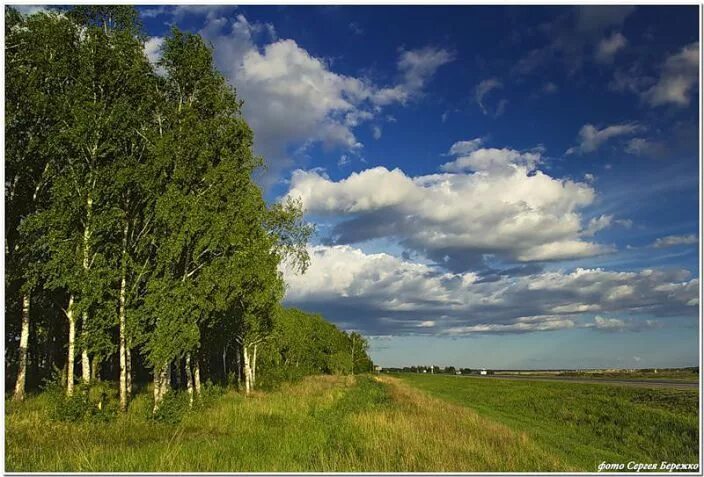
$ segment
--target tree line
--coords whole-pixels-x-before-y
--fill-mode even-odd
[[[242,101],[214,66],[211,50],[199,35],[173,29],[165,39],[160,60],[153,65],[144,54],[145,37],[135,8],[127,6],[78,7],[24,16],[10,7],[5,11],[6,95],[5,205],[6,367],[6,388],[14,387],[15,400],[58,372],[64,377],[66,396],[72,396],[77,382],[87,385],[99,379],[118,380],[120,409],[126,410],[136,384],[152,381],[155,412],[170,389],[184,387],[197,400],[203,379],[241,384],[247,393],[261,382],[321,372],[360,372],[373,368],[362,335],[344,333],[318,316],[281,307],[285,286],[280,270],[282,263],[302,274],[310,261],[305,248],[312,231],[296,201],[268,205],[252,176],[265,165],[253,152],[253,133],[242,116]]]
[[[432,365],[428,366],[424,365],[418,365],[420,366],[392,367],[383,368],[383,372],[388,373],[412,373],[435,374],[467,375],[472,374],[479,374],[483,372],[487,374],[494,374],[494,370],[487,370],[483,368],[465,368],[450,366],[444,366]]]

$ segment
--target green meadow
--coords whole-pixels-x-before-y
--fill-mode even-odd
[[[698,392],[694,390],[638,387],[591,383],[507,380],[409,374],[399,375],[403,381],[438,398],[470,408],[483,416],[525,433],[541,447],[550,450],[565,466],[587,471],[595,471],[601,462],[657,462],[698,463]]]
[[[23,403],[6,402],[6,471],[120,471],[163,472],[194,471],[594,471],[600,462],[697,462],[697,392],[690,391],[636,388],[594,384],[509,381],[407,374],[396,376],[314,376],[269,392],[256,392],[248,397],[233,391],[206,391],[197,411],[175,405],[183,392],[165,404],[172,409],[171,419],[153,420],[148,390],[137,395],[127,414],[105,412],[71,419],[57,417],[50,392],[28,397]],[[105,408],[117,405],[116,389]]]

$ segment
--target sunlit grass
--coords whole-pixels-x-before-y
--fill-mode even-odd
[[[584,471],[596,471],[600,462],[659,462],[698,463],[698,394],[697,390],[655,389],[597,384],[568,383],[541,381],[526,381],[422,375],[409,373],[399,375],[403,381],[442,399],[465,406],[490,419],[504,423],[512,428],[526,433],[542,448],[549,449],[568,465]]]
[[[214,398],[204,410],[187,413],[178,425],[149,420],[151,402],[149,392],[138,394],[127,413],[110,421],[66,422],[52,419],[48,395],[33,396],[21,404],[6,402],[6,467],[8,471],[159,471],[163,472],[234,471],[526,471],[575,470],[594,471],[600,462],[697,462],[697,391],[650,389],[574,383],[507,381],[476,378],[406,375],[400,378],[387,376],[314,376],[270,393],[259,392],[248,398],[232,391]]]
[[[336,471],[422,471],[543,470],[571,468],[554,456],[537,446],[528,435],[480,416],[470,409],[431,397],[395,379],[387,378],[326,376],[309,378],[298,384],[286,386],[276,392],[245,398],[233,392],[220,397],[205,411],[189,414],[178,424],[157,423],[147,419],[150,398],[146,393],[137,397],[128,414],[109,422],[66,423],[50,420],[44,396],[33,397],[23,404],[9,406],[6,421],[6,468],[10,471]]]

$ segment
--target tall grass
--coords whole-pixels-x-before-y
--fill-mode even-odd
[[[698,395],[697,390],[655,389],[597,384],[565,383],[541,381],[523,381],[409,374],[399,375],[404,382],[438,397],[467,407],[490,419],[501,422],[528,435],[542,448],[549,449],[568,465],[583,471],[595,471],[601,461],[657,463],[664,461],[679,463],[698,463]]]
[[[313,376],[270,393],[256,393],[247,399],[235,392],[212,393],[204,406],[175,420],[150,420],[151,397],[147,391],[136,396],[128,412],[108,420],[90,418],[72,423],[55,418],[49,393],[31,397],[24,403],[6,403],[6,470],[11,471],[137,471],[186,472],[209,471],[526,471],[575,470],[594,471],[600,462],[697,462],[697,393],[692,391],[648,389],[591,384],[489,380],[404,374],[401,379],[387,376]]]
[[[6,470],[11,471],[163,471],[434,471],[529,470],[572,469],[569,465],[537,446],[528,435],[481,416],[466,407],[431,397],[392,377],[310,377],[271,393],[245,398],[234,391],[218,397],[204,410],[187,414],[176,424],[148,419],[149,397],[147,393],[137,396],[128,413],[109,422],[63,422],[50,419],[47,397],[39,395],[19,405],[8,405],[6,420]]]

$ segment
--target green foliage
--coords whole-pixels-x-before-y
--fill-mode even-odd
[[[54,396],[54,406],[52,418],[63,421],[78,421],[91,418],[93,416],[95,407],[89,400],[87,393],[83,392],[78,392],[70,397],[59,394]]]
[[[192,407],[190,404],[188,393],[183,391],[172,391],[168,393],[160,404],[156,413],[153,413],[151,407],[142,409],[148,417],[158,422],[162,422],[172,424],[176,424],[181,422],[187,414],[200,412],[212,406],[225,394],[226,390],[222,386],[206,383],[202,388],[200,396],[195,397]]]
[[[351,373],[352,369],[352,359],[350,353],[346,350],[341,350],[333,353],[328,357],[328,367],[329,371],[333,374],[347,374]]]
[[[42,396],[46,401],[50,419],[67,422],[90,421],[109,421],[117,415],[116,391],[114,385],[108,382],[94,382],[88,385],[84,384],[78,385],[74,390],[73,396],[66,396],[66,380],[60,369],[54,368],[51,375],[41,384]]]
[[[216,403],[221,397],[225,395],[227,391],[226,387],[208,382],[203,385],[203,386],[200,394],[194,404],[195,409],[205,409],[210,407]]]
[[[230,350],[229,374],[242,376],[244,351],[253,362],[258,387],[269,388],[310,374],[362,372],[370,369],[365,340],[356,333],[345,334],[319,317],[279,308],[286,289],[280,269],[282,264],[304,273],[309,262],[306,244],[314,229],[304,221],[300,202],[267,203],[253,177],[264,161],[253,153],[253,132],[242,116],[242,104],[235,91],[215,68],[211,49],[201,36],[174,29],[165,38],[160,64],[152,65],[144,54],[144,38],[136,9],[129,6],[86,5],[24,17],[12,9],[6,10],[7,73],[6,118],[7,151],[6,292],[8,298],[6,333],[10,369],[14,371],[22,293],[31,294],[34,348],[30,356],[47,364],[44,374],[67,365],[67,318],[76,323],[75,353],[85,352],[112,380],[120,366],[120,345],[129,345],[133,359],[132,377],[142,385],[167,368],[182,374],[186,356],[202,371],[202,380],[217,380],[213,363],[223,350]],[[59,405],[65,418],[95,414],[90,404],[105,401],[103,409],[110,407],[119,393],[112,388],[91,388],[87,397],[79,393]],[[180,419],[183,393],[169,392],[155,419],[169,421]],[[199,406],[218,392],[204,386]],[[60,395],[58,380],[52,389]],[[185,388],[183,378],[176,387]]]
[[[89,386],[81,385],[76,388],[73,396],[65,396],[63,387],[53,384],[48,387],[45,393],[49,406],[49,417],[54,420],[66,422],[74,422],[89,421],[94,422],[109,421],[115,418],[117,414],[117,406],[114,399],[109,399],[108,387],[104,384]]]
[[[325,320],[320,315],[307,313],[297,309],[280,307],[274,316],[273,330],[269,338],[262,346],[259,364],[261,371],[261,387],[266,388],[273,388],[285,381],[294,381],[308,375],[319,374],[352,374],[353,350],[354,352],[355,372],[368,372],[371,361],[367,353],[368,346],[365,339],[357,333],[347,334]]]
[[[155,421],[168,423],[171,424],[177,424],[183,419],[184,415],[190,411],[189,402],[187,394],[183,392],[170,392],[167,393],[156,412],[152,414],[150,409],[149,414]]]

